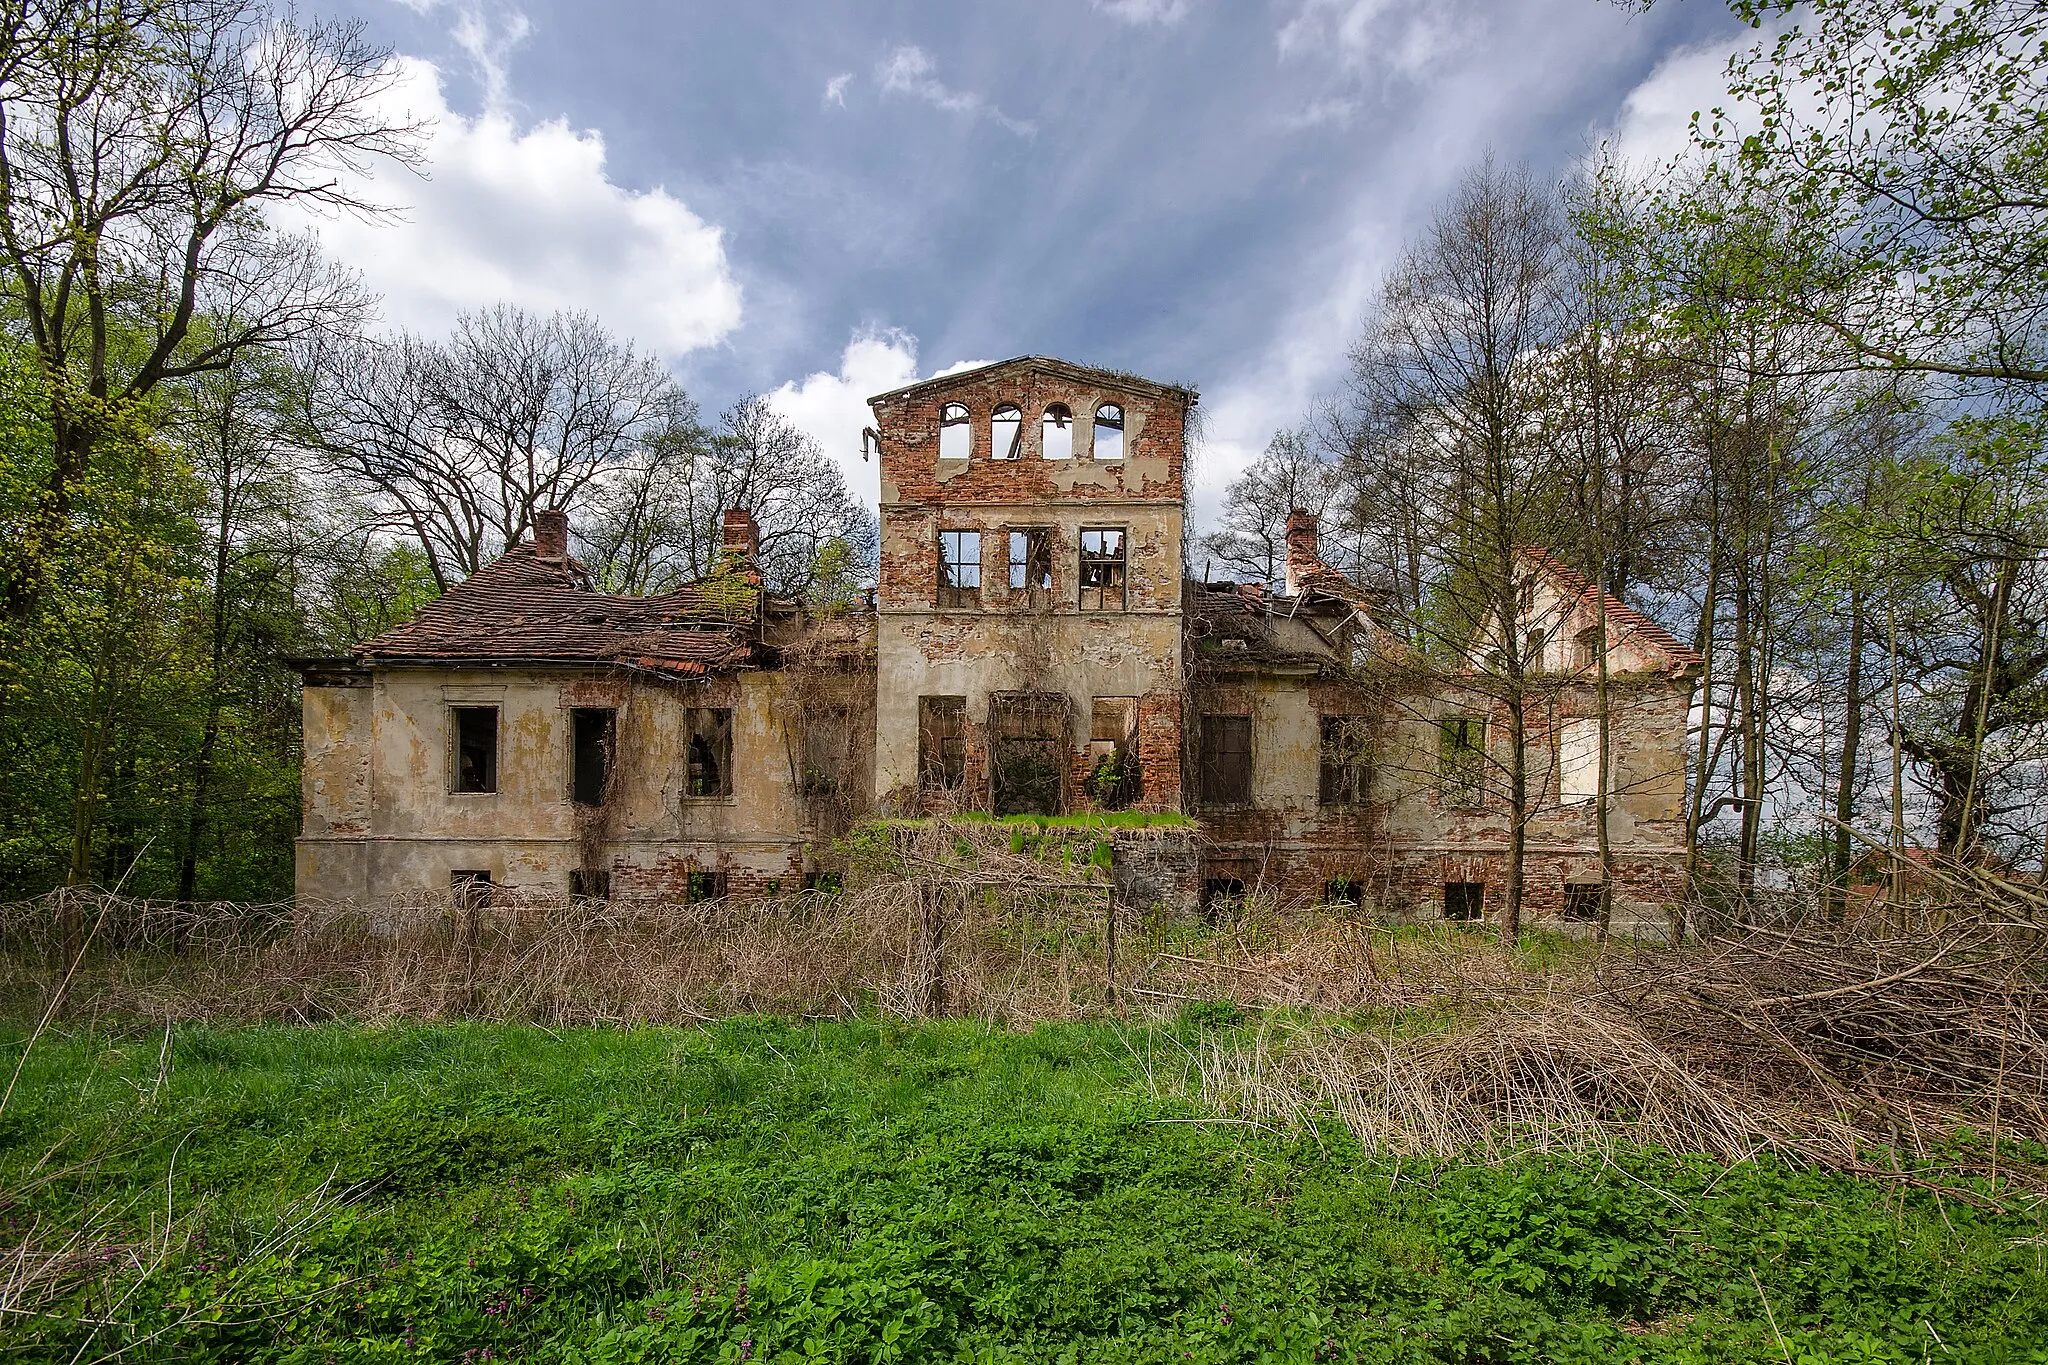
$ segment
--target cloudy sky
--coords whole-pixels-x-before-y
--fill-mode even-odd
[[[1723,59],[1740,34],[1718,0],[1663,0],[1647,16],[1609,0],[775,0],[670,5],[651,0],[342,0],[327,10],[362,18],[403,64],[393,100],[434,122],[430,178],[382,174],[373,192],[405,211],[392,221],[321,223],[329,251],[359,268],[383,297],[386,324],[438,333],[456,310],[505,299],[538,309],[579,306],[668,360],[708,413],[759,390],[813,432],[871,502],[875,473],[857,458],[867,395],[961,364],[1040,352],[1200,387],[1208,434],[1196,473],[1197,510],[1212,507],[1231,475],[1337,379],[1382,271],[1441,195],[1486,150],[1552,175],[1603,140],[1646,159],[1681,147],[1688,114],[1715,101]]]

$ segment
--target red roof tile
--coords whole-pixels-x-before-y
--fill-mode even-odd
[[[1610,629],[1619,628],[1620,638],[1638,642],[1665,656],[1672,671],[1679,672],[1702,665],[1704,661],[1700,654],[1680,641],[1662,625],[1613,594],[1603,592],[1582,575],[1565,564],[1548,550],[1530,546],[1523,549],[1523,555],[1556,582],[1563,591],[1577,603],[1591,607],[1604,597],[1606,618]]]
[[[521,543],[423,609],[412,620],[356,647],[354,655],[368,663],[425,662],[458,663],[549,662],[614,664],[673,676],[696,677],[757,662],[762,596],[760,573],[747,562],[667,594],[639,598],[590,591],[586,574],[574,560],[539,555],[531,543]]]

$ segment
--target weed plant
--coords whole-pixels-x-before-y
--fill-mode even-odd
[[[1284,1130],[1217,1119],[1187,1084],[1202,1046],[1260,1026],[1237,1005],[1218,1002],[1149,1028],[1063,1023],[1011,1034],[970,1022],[805,1024],[746,1017],[694,1029],[555,1029],[481,1024],[45,1035],[28,1055],[0,1123],[0,1176],[10,1263],[0,1349],[4,1359],[266,1362],[1243,1361],[2048,1362],[2043,1220],[1981,1181],[1969,1200],[1762,1159],[1730,1166],[1648,1150],[1468,1163],[1401,1161],[1367,1152],[1337,1123]]]

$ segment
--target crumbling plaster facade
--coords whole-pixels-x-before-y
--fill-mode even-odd
[[[1129,699],[1135,708],[1136,805],[1172,811],[1180,807],[1181,688],[1185,427],[1196,396],[1189,390],[1030,357],[916,385],[871,399],[880,451],[882,544],[877,603],[876,796],[885,809],[908,810],[979,804],[992,763],[987,728],[991,699],[1005,692],[1064,698],[1066,741],[1075,752],[1063,782],[1062,809],[1088,808],[1086,748],[1095,698]],[[920,781],[920,704],[920,697],[962,697],[967,721],[963,779],[956,789]],[[1083,602],[1082,535],[1092,528],[1122,535],[1122,582],[1114,605]],[[978,537],[976,601],[958,606],[941,603],[941,535],[966,531]],[[1011,588],[1011,532],[1043,532],[1050,587]],[[1073,448],[1065,459],[1044,457],[1045,413],[1058,407],[1071,415]],[[1019,414],[1018,440],[1004,459],[993,446],[996,412],[1007,405]],[[1115,451],[1096,448],[1097,417],[1107,405],[1118,413],[1121,439]],[[942,456],[942,431],[949,409],[967,424],[961,451]]]
[[[339,659],[305,661],[305,817],[297,877],[301,895],[361,898],[444,892],[466,872],[521,890],[669,897],[792,889],[833,866],[832,840],[863,814],[1002,809],[1014,716],[1029,712],[1034,754],[1056,753],[1036,809],[1131,807],[1196,815],[1199,851],[1193,860],[1125,838],[1118,881],[1187,907],[1228,889],[1357,900],[1383,915],[1421,917],[1496,911],[1509,842],[1504,697],[1482,638],[1465,667],[1423,666],[1387,624],[1377,598],[1321,561],[1313,516],[1290,519],[1286,587],[1188,582],[1183,563],[1185,441],[1192,391],[1043,358],[1025,358],[903,388],[872,399],[881,481],[879,578],[873,608],[821,619],[764,591],[753,563],[759,536],[745,510],[726,513],[726,548],[714,575],[657,599],[597,594],[567,550],[566,517],[544,512],[535,535],[403,626]],[[1699,658],[1650,621],[1533,548],[1521,557],[1528,779],[1523,911],[1532,920],[1580,915],[1600,869],[1587,743],[1604,640],[1611,754],[1608,825],[1616,927],[1656,932],[1683,891],[1686,725]],[[457,709],[484,708],[495,717],[492,789],[459,790]],[[578,711],[611,715],[609,777],[601,802],[578,796]],[[717,715],[723,789],[700,795],[693,727]],[[1471,781],[1448,781],[1446,736],[1471,736]],[[1024,587],[1012,587],[1013,532],[1022,546]],[[958,728],[934,729],[937,702]]]
[[[388,669],[307,689],[304,774],[305,820],[297,854],[300,893],[352,898],[448,889],[453,871],[484,871],[497,886],[563,891],[585,867],[583,822],[598,821],[605,850],[603,868],[614,894],[688,894],[691,873],[716,873],[727,892],[800,885],[815,807],[800,791],[788,737],[792,728],[782,675],[766,671],[679,685],[641,681],[610,672],[532,669]],[[580,808],[572,799],[571,714],[576,707],[616,710],[615,778],[602,806]],[[455,706],[496,706],[500,717],[498,773],[493,792],[456,792],[450,777]],[[690,712],[701,708],[730,709],[733,781],[728,795],[691,796],[685,789]]]

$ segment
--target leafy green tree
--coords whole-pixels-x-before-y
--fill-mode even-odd
[[[290,202],[369,212],[338,172],[377,159],[416,156],[415,129],[391,121],[379,101],[396,76],[387,51],[367,43],[361,23],[307,25],[251,0],[6,0],[0,7],[0,287],[39,363],[49,452],[34,497],[12,504],[5,530],[13,551],[0,566],[0,616],[12,625],[28,619],[73,526],[100,440],[129,441],[136,410],[162,386],[227,366],[238,352],[359,320],[365,303],[352,276],[321,261],[310,240],[281,235],[264,218],[265,209]]]

